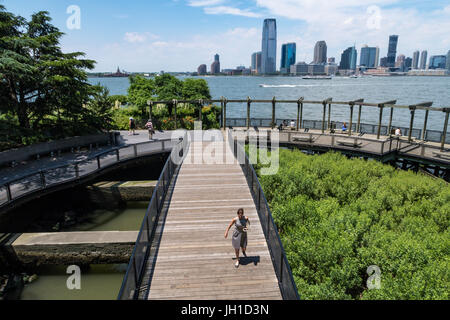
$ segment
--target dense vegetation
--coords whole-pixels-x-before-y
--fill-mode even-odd
[[[134,117],[142,128],[149,118],[149,110],[148,101],[198,100],[203,99],[211,99],[209,88],[207,82],[203,79],[186,79],[182,81],[171,75],[165,74],[154,79],[145,78],[141,76],[130,77],[130,86],[128,90],[128,96],[113,97],[122,102],[126,101],[128,104],[119,109],[116,109],[114,113],[114,122],[116,129],[127,130],[128,126],[129,117]],[[176,111],[177,115],[177,128],[184,128],[190,130],[194,129],[194,121],[199,120],[199,113],[201,107],[203,125],[203,129],[220,128],[220,122],[221,109],[216,106],[202,106],[198,104],[179,104]],[[154,105],[152,113],[152,117],[155,127],[162,130],[171,130],[175,128],[175,110],[173,102],[166,105]]]
[[[308,156],[298,151],[280,150],[280,171],[273,176],[260,176],[260,181],[278,227],[299,292],[302,299],[449,299],[450,291],[450,187],[443,181],[409,172],[399,171],[392,167],[373,161],[354,159],[350,160],[340,154],[330,153],[319,156]],[[367,290],[367,267],[377,265],[381,271],[381,289]]]
[[[141,77],[130,77],[130,88],[127,96],[110,96],[107,89],[99,85],[94,86],[88,83],[87,71],[94,68],[95,61],[82,58],[86,55],[81,52],[63,53],[59,43],[63,33],[53,26],[48,12],[44,11],[33,14],[29,21],[22,17],[6,11],[5,7],[0,4],[0,151],[11,148],[72,136],[89,134],[114,129],[128,129],[128,121],[131,116],[136,118],[138,126],[142,128],[149,118],[147,100],[200,99],[211,99],[207,81],[190,79],[183,81],[169,75],[148,79]],[[174,116],[173,104],[166,106],[157,106],[154,115],[157,129],[172,129]],[[178,127],[191,128],[198,112],[199,105],[181,106],[177,113],[180,121]],[[220,109],[210,105],[202,110],[204,128],[218,128]],[[127,108],[120,108],[124,103]]]

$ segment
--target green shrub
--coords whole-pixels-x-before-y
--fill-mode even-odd
[[[337,153],[330,153],[323,155],[308,156],[300,152],[280,149],[280,168],[277,174],[270,176],[259,176],[260,181],[279,231],[300,295],[302,299],[448,299],[450,292],[450,187],[443,181],[411,172],[399,171],[392,167],[378,162],[347,158]],[[367,267],[377,265],[381,270],[381,289],[368,290],[367,285]],[[262,166],[257,164],[258,171]]]

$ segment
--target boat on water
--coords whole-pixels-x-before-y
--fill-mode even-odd
[[[330,76],[305,76],[301,79],[308,80],[330,80],[333,78]]]

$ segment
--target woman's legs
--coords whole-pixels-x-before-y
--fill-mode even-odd
[[[241,248],[243,253],[244,257],[247,257],[246,252],[246,248]]]
[[[239,249],[235,249],[236,258],[237,260],[235,265],[238,266],[239,264],[239,254],[240,250]]]

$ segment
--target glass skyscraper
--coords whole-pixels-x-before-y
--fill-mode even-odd
[[[346,70],[354,70],[356,69],[357,57],[357,51],[355,47],[354,46],[348,48],[342,53],[341,58],[339,69]]]
[[[365,46],[361,48],[360,62],[360,66],[364,66],[368,68],[374,68],[378,67],[379,55],[379,48],[377,47],[371,47]]]
[[[397,49],[398,41],[398,35],[391,35],[389,38],[389,45],[387,59],[387,66],[390,67],[395,67]]]
[[[446,63],[446,69],[450,71],[450,49],[447,54]]]
[[[282,53],[280,70],[284,73],[289,73],[290,71],[290,67],[296,63],[296,43],[288,43],[282,45]]]
[[[444,55],[436,55],[430,57],[429,68],[430,69],[445,69],[446,67],[446,63],[447,57]]]
[[[252,54],[251,68],[252,72],[257,73],[257,74],[261,73],[261,59],[262,53],[260,52],[256,52]]]
[[[272,74],[276,72],[276,63],[277,41],[277,32],[276,19],[265,19],[264,22],[262,38],[262,50],[261,73],[264,74]]]

